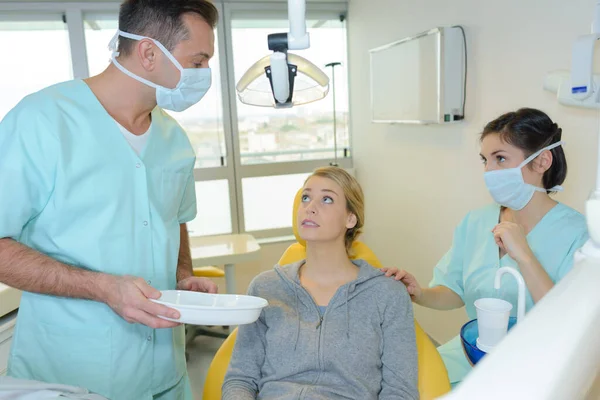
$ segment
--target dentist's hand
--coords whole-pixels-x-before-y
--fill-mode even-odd
[[[380,269],[385,273],[385,277],[391,277],[393,276],[395,280],[400,281],[406,286],[407,290],[410,295],[413,302],[418,302],[422,295],[422,289],[420,285],[414,276],[406,271],[394,267],[390,268],[385,267]]]
[[[165,320],[156,316],[159,315],[171,318],[176,319],[180,316],[178,311],[160,304],[154,303],[148,299],[158,299],[161,295],[160,291],[148,285],[144,279],[132,276],[113,276],[107,275],[107,281],[102,283],[106,285],[105,303],[117,314],[130,323],[139,323],[155,329],[162,328],[172,328],[181,324]]]
[[[177,283],[177,289],[182,290],[195,291],[209,293],[218,293],[218,286],[212,281],[206,278],[192,276],[187,278],[183,279]]]
[[[494,235],[494,239],[498,246],[519,264],[528,262],[535,257],[531,249],[528,244],[526,237],[525,230],[522,226],[513,222],[504,221],[495,226],[492,232]]]

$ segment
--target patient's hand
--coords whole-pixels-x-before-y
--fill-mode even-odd
[[[405,285],[410,295],[413,302],[416,302],[420,298],[422,294],[422,290],[420,285],[414,276],[406,271],[393,267],[390,268],[384,267],[380,269],[385,273],[385,277],[393,277],[394,280],[400,281]]]

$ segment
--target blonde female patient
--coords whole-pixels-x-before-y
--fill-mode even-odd
[[[305,182],[300,205],[296,216],[300,235],[306,242],[306,259],[294,264],[279,266],[258,276],[250,283],[249,294],[266,298],[269,304],[255,323],[241,326],[223,386],[222,398],[226,400],[267,399],[418,399],[417,380],[417,357],[412,303],[406,289],[401,283],[385,277],[384,273],[361,260],[349,260],[350,245],[359,234],[364,223],[364,203],[362,189],[356,180],[343,169],[335,167],[324,167],[316,170]]]

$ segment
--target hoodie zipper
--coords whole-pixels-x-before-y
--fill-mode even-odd
[[[337,290],[332,297],[323,316],[321,314],[316,303],[310,294],[300,283],[295,281],[286,275],[281,273],[280,275],[289,281],[294,285],[302,290],[308,297],[312,303],[319,317],[319,321],[317,324],[315,329],[319,329],[319,334],[317,352],[318,365],[319,369],[319,374],[317,377],[317,382],[320,377],[320,374],[323,369],[323,366],[321,352],[321,347],[323,332],[322,326],[324,321],[325,317],[334,304],[334,301],[345,285],[344,285],[337,289]],[[347,284],[352,284],[355,286],[358,284],[363,282],[369,279],[361,279],[360,277],[355,281]]]
[[[323,370],[321,351],[322,338],[323,332],[322,327],[325,316],[329,311],[330,308],[333,303],[333,301],[336,297],[339,290],[334,294],[329,303],[323,315],[322,316],[320,312],[318,306],[310,294],[302,285],[298,285],[307,295],[311,301],[319,317],[319,321],[316,326],[315,329],[319,330],[319,333],[317,349],[317,356],[319,372]],[[320,376],[320,372],[316,379],[318,380]]]

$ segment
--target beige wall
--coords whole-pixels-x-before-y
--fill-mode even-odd
[[[406,268],[415,274],[423,285],[431,279],[433,266],[451,245],[453,229],[468,210],[491,202],[483,183],[477,135],[486,122],[507,111],[524,106],[540,108],[549,114],[562,128],[569,168],[565,191],[556,198],[581,211],[594,184],[598,125],[598,111],[569,108],[559,105],[554,94],[542,90],[542,82],[547,71],[570,68],[571,47],[575,36],[589,32],[595,0],[587,0],[514,0],[492,1],[468,0],[351,0],[349,12],[349,57],[353,146],[356,173],[365,190],[367,205],[367,222],[365,240],[385,264]],[[468,64],[466,122],[445,126],[397,126],[371,124],[369,105],[369,49],[437,26],[463,24],[467,34]],[[437,340],[443,341],[455,335],[466,318],[464,311],[438,312],[417,307],[416,315],[423,327]],[[393,93],[389,93],[389,101],[394,101]]]

